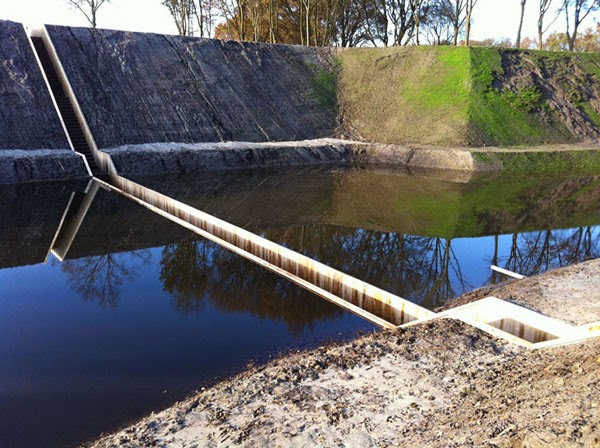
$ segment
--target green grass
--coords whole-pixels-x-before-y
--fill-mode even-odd
[[[338,102],[337,98],[338,88],[338,76],[336,67],[331,71],[325,70],[316,66],[311,67],[314,72],[314,76],[312,79],[312,85],[314,94],[318,102],[324,107],[329,109],[336,110]]]
[[[420,67],[414,78],[405,80],[402,85],[405,89],[404,98],[417,112],[423,111],[424,113],[450,109],[459,113],[464,113],[464,106],[468,104],[470,93],[468,50],[464,49],[451,49],[446,46],[435,49],[434,55],[436,63],[433,67],[429,65],[424,65]]]
[[[339,104],[345,123],[369,140],[385,143],[414,142],[428,144],[463,144],[468,120],[468,107],[470,99],[469,52],[468,48],[433,47],[362,48],[345,50],[340,57]]]
[[[535,152],[516,152],[496,153],[495,156],[501,160],[503,165],[503,171],[515,173],[533,172],[540,173],[544,172],[549,173],[574,172],[583,173],[596,173],[600,172],[600,151],[596,150],[578,151]]]
[[[337,179],[330,222],[337,225],[366,228],[383,231],[394,231],[403,234],[445,238],[470,237],[493,234],[510,233],[518,229],[522,231],[542,229],[549,223],[556,227],[598,224],[600,217],[597,206],[600,195],[600,184],[597,176],[574,176],[570,173],[554,173],[506,172],[477,176],[466,184],[436,180],[428,178],[393,175],[365,170],[359,170]]]
[[[595,179],[586,186],[577,191],[567,199],[571,201],[575,201],[580,198],[591,192],[600,190],[600,179]]]
[[[600,127],[600,116],[589,103],[578,94],[582,76],[592,79],[600,77],[600,55],[527,51],[479,47],[473,48],[440,46],[434,47],[357,48],[344,50],[339,57],[338,101],[340,116],[350,135],[359,136],[371,141],[396,144],[411,143],[456,146],[515,146],[575,142],[559,116],[548,104],[541,88],[526,76],[520,81],[527,83],[517,88],[502,84],[506,60],[523,60],[520,70],[527,70],[528,64],[532,63],[539,68],[538,73],[552,73],[561,87],[578,108]]]
[[[578,103],[579,108],[583,111],[596,126],[600,127],[600,114],[597,113],[589,103],[582,101]]]
[[[476,47],[471,49],[471,71],[473,79],[473,92],[470,113],[470,132],[469,143],[475,145],[490,145],[505,146],[542,143],[544,137],[547,133],[533,114],[542,108],[544,104],[543,96],[535,86],[528,86],[515,93],[509,90],[500,90],[493,85],[504,73],[502,62],[502,55],[498,49],[492,48]]]
[[[410,201],[405,197],[396,201],[394,205],[395,210],[402,211],[410,216],[417,222],[421,223],[421,231],[423,235],[434,235],[440,237],[451,237],[455,234],[457,225],[460,219],[460,191],[457,189],[439,190],[435,196],[427,194],[418,194],[412,197]]]

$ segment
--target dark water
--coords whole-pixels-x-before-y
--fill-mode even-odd
[[[370,324],[119,196],[100,189],[93,196],[84,184],[44,184],[0,188],[0,446],[69,446],[131,421],[219,378],[285,351],[317,345],[325,340],[350,338],[358,332],[374,330]],[[600,179],[593,176],[464,179],[431,173],[415,176],[395,171],[351,168],[305,170],[230,172],[185,177],[142,179],[142,183],[324,262],[371,283],[432,308],[471,288],[504,279],[488,269],[491,263],[528,275],[600,255]],[[66,257],[62,264],[52,255],[44,262],[50,248]],[[69,202],[71,212],[62,218]]]
[[[461,174],[427,172],[418,176],[387,169],[361,169],[355,167],[268,171],[225,172],[184,178],[180,184],[168,178],[139,179],[141,183],[323,262],[342,271],[431,309],[444,305],[454,297],[483,285],[503,281],[506,277],[490,270],[491,263],[528,276],[600,256],[600,176],[531,176],[519,178],[491,176],[468,179]]]
[[[325,341],[349,339],[359,331],[374,331],[373,325],[206,241],[198,241],[196,236],[117,195],[99,190],[63,263],[51,258],[46,264],[42,263],[64,210],[38,219],[8,212],[8,207],[20,201],[7,202],[3,212],[1,266],[13,266],[16,260],[8,255],[19,253],[17,263],[30,265],[0,269],[0,447],[70,446],[142,416],[224,376],[240,370],[249,362],[262,362],[282,352],[317,345]],[[28,191],[31,205],[66,205],[70,192]]]

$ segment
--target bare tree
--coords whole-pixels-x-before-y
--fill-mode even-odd
[[[518,48],[522,47],[521,46],[521,38],[522,28],[524,17],[525,8],[526,4],[526,0],[520,0],[521,7],[519,24],[515,46]]]
[[[237,13],[236,15],[237,21],[237,26],[239,38],[242,42],[246,40],[246,24],[247,14],[248,0],[235,0],[235,9]]]
[[[435,0],[428,5],[427,13],[422,23],[428,43],[431,45],[449,45],[453,40],[453,22],[454,10],[450,0]]]
[[[85,17],[92,28],[97,28],[97,12],[105,3],[109,3],[111,0],[67,0],[68,4],[81,12]]]
[[[563,0],[562,10],[564,11],[566,20],[566,33],[569,52],[574,50],[578,29],[580,25],[588,16],[592,12],[597,10],[600,6],[600,0]]]
[[[337,0],[334,4],[334,16],[336,32],[336,36],[338,43],[341,47],[352,47],[356,46],[368,38],[365,29],[365,20],[364,15],[366,11],[362,4],[353,0]]]
[[[361,0],[361,5],[363,12],[363,16],[365,21],[364,26],[366,39],[374,46],[377,46],[381,42],[384,46],[388,46],[388,25],[387,0]]]
[[[464,20],[463,13],[465,11],[466,5],[467,0],[451,0],[452,8],[452,23],[454,32],[453,39],[453,43],[455,46],[458,45],[458,40],[460,32],[464,24]]]
[[[184,36],[189,36],[193,35],[193,20],[195,11],[195,3],[191,0],[164,0],[163,5],[167,7],[174,21],[179,35]]]
[[[473,9],[476,4],[478,0],[466,0],[465,13],[465,43],[468,47],[470,43],[471,20]]]
[[[405,45],[414,40],[419,45],[419,35],[421,24],[425,18],[425,11],[429,8],[423,0],[386,0],[386,7],[387,21],[392,25],[394,41],[392,45]]]
[[[427,0],[411,0],[411,8],[413,12],[413,18],[415,25],[415,30],[414,32],[416,45],[420,45],[420,35],[421,25],[425,18],[429,9],[429,5]]]
[[[543,35],[551,25],[556,19],[558,15],[556,15],[554,19],[551,23],[544,27],[544,23],[545,17],[551,5],[553,0],[539,0],[539,11],[537,27],[538,31],[538,49],[543,49]]]
[[[197,35],[201,37],[210,37],[214,23],[214,15],[215,5],[213,0],[163,0],[162,4],[168,9],[174,21],[179,35],[184,36],[192,36]]]

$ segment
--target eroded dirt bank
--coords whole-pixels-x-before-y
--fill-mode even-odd
[[[457,321],[442,320],[400,331],[387,331],[366,335],[346,344],[326,346],[310,352],[292,354],[265,366],[251,367],[248,371],[201,392],[162,412],[150,416],[130,427],[90,444],[94,447],[203,446],[561,446],[600,446],[600,339],[565,347],[531,351],[505,343]],[[589,276],[597,278],[599,261],[561,269],[559,282],[566,301],[569,287],[584,291],[590,301],[600,302],[600,294]],[[528,291],[532,304],[537,290],[526,283],[522,292]],[[550,309],[555,305],[541,298],[542,307]],[[512,292],[518,293],[518,283],[512,283]]]

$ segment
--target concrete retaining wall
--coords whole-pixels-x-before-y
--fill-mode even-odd
[[[354,155],[353,144],[333,139],[320,139],[307,141],[274,143],[216,143],[184,144],[166,143],[138,145],[129,145],[107,150],[120,174],[134,176],[144,175],[209,171],[240,168],[263,167],[282,167],[317,164],[330,162],[343,163],[353,160]]]

